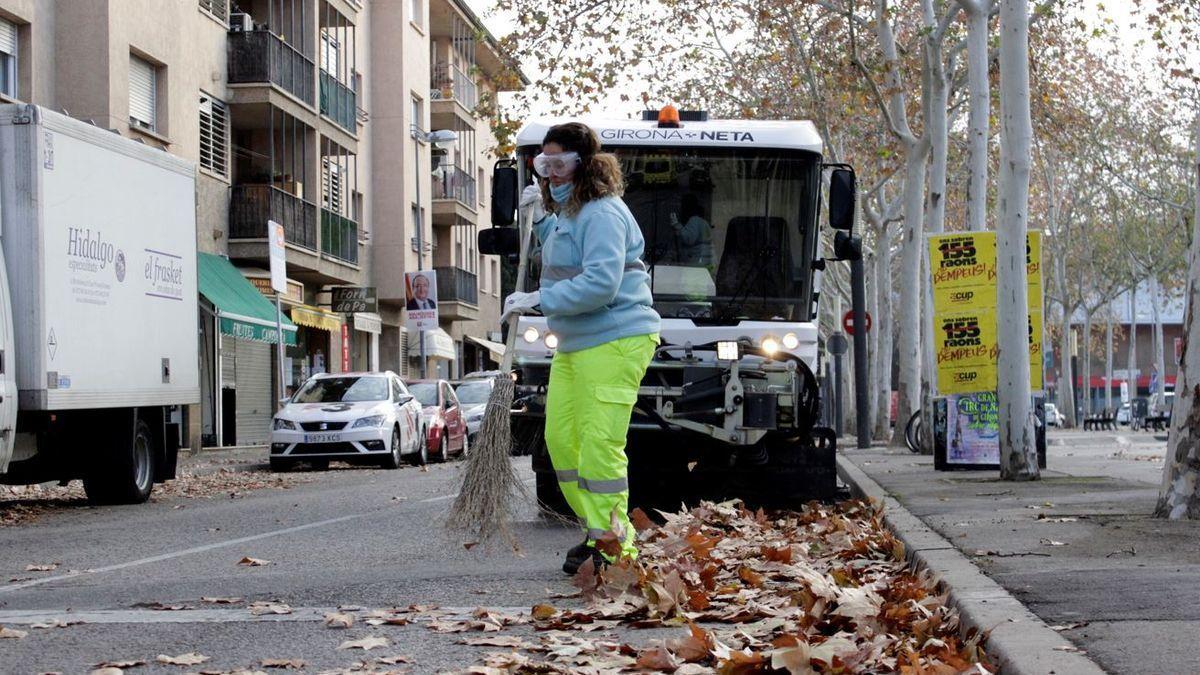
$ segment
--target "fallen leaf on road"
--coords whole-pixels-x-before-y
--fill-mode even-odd
[[[239,597],[202,597],[201,601],[205,603],[216,604],[234,604],[242,602],[243,598]]]
[[[0,639],[18,639],[25,638],[28,633],[24,631],[0,626]]]
[[[337,648],[338,650],[353,649],[361,649],[368,651],[377,647],[385,647],[390,645],[390,641],[385,637],[378,637],[373,636],[354,641],[346,641],[340,644]]]
[[[262,659],[260,665],[265,668],[294,669],[303,669],[307,664],[303,659]]]
[[[263,566],[271,564],[271,561],[249,557],[247,556],[238,561],[237,565],[254,567],[257,566]]]
[[[259,601],[250,604],[248,608],[251,614],[258,616],[268,614],[286,615],[292,613],[292,608],[288,605],[283,603]]]
[[[94,664],[93,668],[101,670],[106,669],[113,669],[120,670],[137,667],[145,665],[145,661],[141,660],[117,660],[113,661],[106,661]]]
[[[365,619],[364,622],[371,626],[392,625],[401,626],[410,624],[411,620],[405,617],[399,616],[376,616]]]
[[[479,543],[477,540],[472,542],[464,542],[463,545],[466,550],[470,550],[478,545]]]
[[[1077,522],[1079,519],[1075,517],[1047,517],[1043,514],[1039,514],[1037,520],[1041,522],[1050,523],[1062,523]]]
[[[35,571],[39,572],[52,571],[57,569],[59,564],[57,563],[48,563],[44,564],[26,564],[25,571],[31,572]]]
[[[31,628],[37,629],[62,628],[81,623],[81,621],[67,621],[57,617],[48,621],[31,624]]]
[[[499,647],[526,648],[532,646],[524,640],[515,636],[507,636],[498,635],[494,636],[489,636],[473,638],[467,638],[459,642],[469,646],[488,646]]]
[[[412,661],[410,656],[404,655],[395,655],[387,657],[377,657],[374,662],[385,665],[394,665],[404,663],[411,663]]]
[[[120,668],[114,667],[105,667],[101,668],[97,668],[89,672],[89,675],[123,675],[124,671]]]
[[[1046,538],[1042,538],[1040,541],[1041,544],[1048,546],[1056,547],[1063,546],[1067,546],[1067,543]]]
[[[1075,622],[1063,624],[1057,624],[1048,626],[1053,630],[1058,631],[1073,630],[1079,628],[1088,626],[1090,622],[1084,621],[1080,622]]]
[[[140,602],[131,605],[136,608],[143,608],[161,611],[176,611],[192,609],[186,605],[180,604],[168,604],[160,602]]]
[[[327,628],[342,629],[350,628],[355,622],[353,615],[337,612],[325,614],[324,621]]]
[[[196,652],[191,652],[175,656],[161,654],[156,657],[156,662],[168,665],[175,665],[186,666],[197,665],[209,661],[210,657],[202,655]]]
[[[1053,647],[1053,650],[1065,652],[1082,654],[1086,654],[1086,651],[1072,645],[1065,645]]]
[[[673,672],[678,669],[680,664],[676,661],[674,657],[667,649],[660,645],[643,650],[638,654],[636,666],[641,669],[657,671]]]
[[[545,604],[540,604],[533,606],[531,613],[533,619],[540,621],[548,619],[557,614],[557,610],[552,606]]]

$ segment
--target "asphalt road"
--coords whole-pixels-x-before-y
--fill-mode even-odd
[[[446,534],[440,524],[454,496],[462,462],[393,471],[337,468],[295,488],[251,490],[238,498],[168,499],[142,506],[62,509],[29,523],[0,530],[0,625],[29,632],[24,639],[0,639],[0,673],[85,672],[101,661],[136,659],[151,663],[132,672],[186,672],[184,667],[154,665],[156,655],[198,651],[212,659],[190,671],[256,668],[262,658],[299,658],[308,662],[307,672],[346,667],[366,656],[411,655],[411,673],[467,667],[491,649],[459,645],[462,635],[434,633],[419,622],[402,627],[357,625],[344,631],[324,627],[323,614],[345,604],[367,608],[433,604],[465,613],[482,606],[515,613],[572,588],[559,568],[565,550],[579,541],[576,530],[541,520],[527,502],[515,526],[521,553],[502,548],[466,550],[461,539]],[[370,635],[386,636],[392,645],[369,652],[336,650],[343,641]],[[254,617],[244,607],[251,601],[278,601],[293,607],[290,615]],[[241,596],[245,602],[226,606],[200,602],[203,596]],[[30,624],[57,618],[83,622],[60,628],[33,629]],[[137,606],[145,602],[185,606],[183,610],[160,610]],[[238,565],[245,556],[271,561],[261,568]],[[58,563],[52,572],[26,572],[26,565]],[[527,457],[515,460],[532,487]]]

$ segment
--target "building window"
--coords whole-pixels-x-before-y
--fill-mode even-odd
[[[326,208],[338,214],[342,214],[343,196],[343,179],[341,166],[335,162],[331,162],[329,158],[322,158],[323,196]]]
[[[414,95],[411,99],[410,109],[411,123],[411,128],[415,131],[424,131],[423,120],[423,111],[422,100],[418,97]]]
[[[199,0],[199,6],[201,10],[209,14],[220,21],[227,22],[227,4],[226,0]]]
[[[227,176],[228,142],[228,114],[226,105],[207,94],[201,92],[200,99],[200,166],[223,177]]]
[[[419,27],[423,27],[423,21],[424,9],[423,0],[410,0],[410,7],[411,21]]]
[[[500,277],[498,261],[493,259],[490,262],[492,274],[492,295],[498,297],[500,293]]]
[[[330,74],[340,75],[340,45],[338,40],[329,33],[327,29],[323,29],[320,36],[320,47],[321,51],[320,56],[320,66],[323,71]]]
[[[130,125],[135,127],[153,131],[157,130],[156,116],[158,79],[158,70],[154,65],[139,57],[131,55],[129,70],[129,115]]]
[[[18,71],[17,66],[18,56],[17,25],[0,18],[0,94],[16,99],[18,95]]]
[[[477,189],[478,199],[478,204],[481,208],[485,203],[485,173],[483,168],[479,168],[478,171]]]

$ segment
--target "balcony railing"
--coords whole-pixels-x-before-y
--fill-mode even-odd
[[[472,208],[476,207],[476,180],[471,174],[453,165],[442,165],[433,177],[432,199],[453,199],[461,202]]]
[[[476,275],[458,267],[435,267],[437,282],[438,301],[443,302],[460,302],[478,306],[478,280]]]
[[[315,66],[314,62],[273,33],[263,30],[250,31],[231,31],[228,36],[228,83],[271,83],[280,87],[308,105],[314,105],[313,79]]]
[[[352,220],[323,207],[321,213],[321,251],[326,254],[351,263],[358,264],[358,224]]]
[[[341,82],[334,76],[322,70],[320,74],[320,113],[327,116],[340,126],[352,133],[356,131],[357,108],[355,91]]]
[[[474,110],[478,103],[478,87],[472,78],[458,66],[451,66],[444,62],[435,65],[431,79],[431,98],[438,100],[455,99],[469,110]]]
[[[271,220],[284,225],[286,243],[317,250],[317,226],[316,205],[306,201],[286,191],[270,185],[236,185],[231,188],[229,234],[231,239],[247,238],[267,239],[267,222]]]

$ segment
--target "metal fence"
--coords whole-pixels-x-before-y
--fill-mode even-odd
[[[437,282],[438,301],[443,302],[459,302],[478,305],[478,280],[476,275],[458,267],[435,267]]]
[[[272,32],[262,30],[230,32],[228,38],[228,82],[233,83],[274,83],[309,105],[314,104],[314,62]]]
[[[433,199],[454,199],[474,208],[477,200],[476,196],[477,190],[476,179],[467,172],[451,164],[444,164],[439,167],[433,178]]]
[[[267,239],[267,222],[271,220],[283,224],[287,243],[315,250],[317,246],[317,226],[316,205],[301,199],[281,189],[268,185],[238,185],[231,188],[229,234],[231,239],[247,238],[256,239]]]

